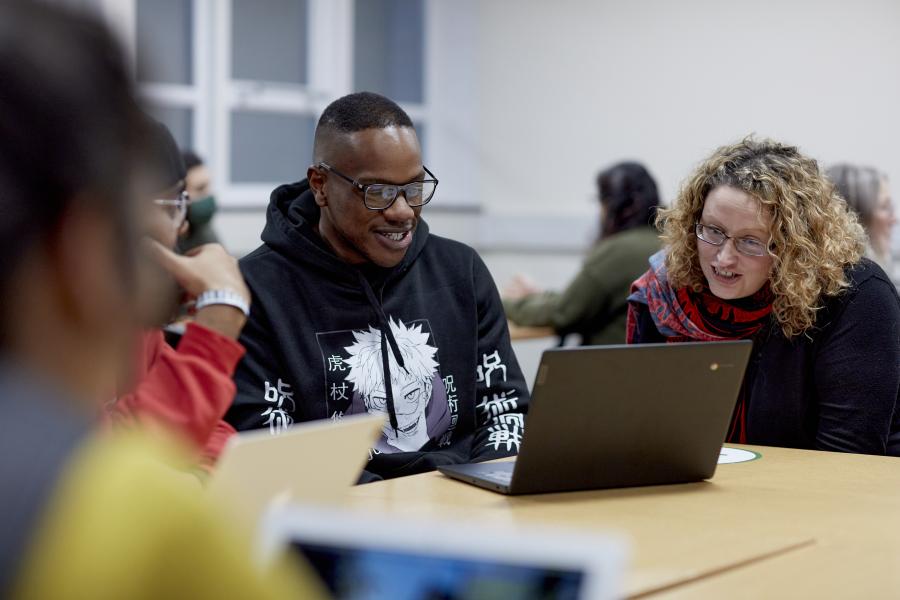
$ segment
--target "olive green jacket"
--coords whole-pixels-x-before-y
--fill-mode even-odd
[[[508,320],[523,326],[551,326],[562,336],[572,333],[580,334],[584,345],[624,344],[628,296],[631,284],[648,269],[648,258],[661,248],[656,231],[648,227],[640,227],[622,232],[600,241],[591,249],[580,272],[564,291],[534,294],[518,300],[503,300]]]

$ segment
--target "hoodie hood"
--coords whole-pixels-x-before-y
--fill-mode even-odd
[[[263,242],[277,252],[295,261],[301,262],[327,272],[330,278],[350,282],[356,287],[360,270],[337,256],[316,230],[320,215],[320,208],[316,203],[308,182],[305,178],[298,182],[281,185],[272,192],[267,210],[266,224],[261,236]],[[419,218],[412,242],[400,264],[389,270],[393,273],[406,271],[419,256],[427,243],[429,229],[425,221]]]
[[[267,213],[267,222],[261,238],[270,247],[294,261],[308,264],[319,270],[325,270],[329,279],[343,282],[359,289],[373,310],[381,335],[382,373],[389,373],[389,352],[393,356],[400,368],[405,369],[404,361],[391,329],[382,303],[383,289],[389,279],[405,272],[421,253],[428,239],[428,226],[420,219],[417,224],[412,243],[402,261],[388,272],[387,276],[376,293],[362,269],[344,261],[335,254],[316,230],[320,215],[320,207],[316,204],[307,179],[296,183],[281,185],[273,191]],[[390,377],[384,377],[387,408],[392,428],[397,431],[398,423]]]

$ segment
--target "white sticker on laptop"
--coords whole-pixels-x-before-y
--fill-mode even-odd
[[[737,448],[723,447],[720,452],[718,464],[732,464],[752,461],[761,458],[761,454],[754,452]]]

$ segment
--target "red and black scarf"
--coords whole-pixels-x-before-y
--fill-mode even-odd
[[[721,341],[754,338],[770,321],[774,296],[768,284],[749,297],[731,301],[721,299],[712,294],[706,285],[699,292],[686,287],[676,289],[668,283],[663,250],[650,257],[651,268],[632,285],[627,318],[627,343],[634,343],[638,312],[648,311],[658,331],[671,343],[695,341]],[[746,443],[746,424],[747,394],[743,385],[727,439],[733,442]]]

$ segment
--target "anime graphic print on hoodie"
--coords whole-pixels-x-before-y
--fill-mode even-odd
[[[510,344],[505,315],[493,280],[477,253],[466,245],[429,234],[427,224],[420,219],[411,245],[401,264],[391,269],[351,265],[338,258],[315,231],[320,213],[306,181],[279,187],[273,192],[260,248],[241,260],[241,269],[253,294],[252,312],[240,338],[247,351],[234,376],[239,391],[226,419],[239,430],[267,428],[275,435],[293,423],[365,412],[385,415],[383,437],[371,451],[367,471],[382,477],[394,477],[430,470],[439,465],[490,459],[517,453],[523,432],[529,394]],[[313,460],[318,457],[296,457],[300,460]]]
[[[445,386],[438,370],[439,366],[435,359],[437,348],[428,344],[430,338],[427,321],[407,326],[402,322],[389,319],[389,325],[404,362],[403,368],[391,355],[389,360],[394,409],[398,426],[396,430],[391,425],[381,358],[381,331],[371,326],[365,331],[330,332],[316,335],[324,358],[329,365],[326,374],[326,393],[327,413],[336,419],[348,414],[367,412],[386,416],[384,437],[376,448],[381,452],[418,451],[432,439],[437,439],[449,430],[452,418]],[[454,400],[453,415],[458,408]]]

